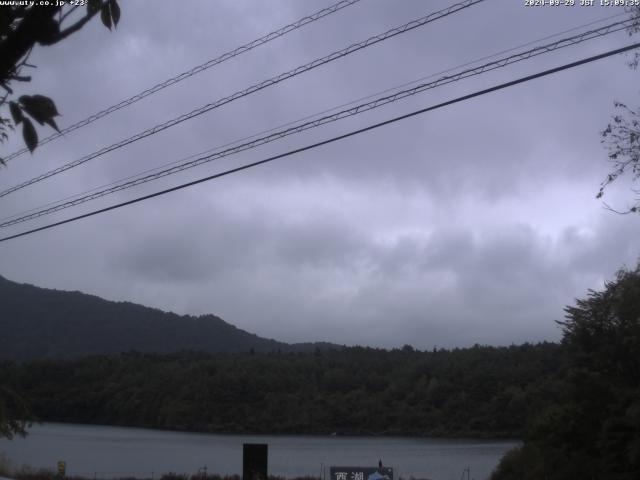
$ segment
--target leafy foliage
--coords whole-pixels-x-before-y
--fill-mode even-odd
[[[640,33],[640,5],[636,5],[635,7],[628,7],[627,11],[632,19],[636,19],[632,26],[627,29],[629,36]],[[640,62],[640,52],[636,49],[633,59],[629,63],[630,68],[637,68]]]
[[[609,159],[614,166],[601,186],[596,198],[602,198],[605,188],[626,173],[630,174],[633,181],[638,181],[640,177],[640,116],[638,112],[617,101],[615,105],[620,113],[614,116],[612,121],[602,133],[603,142],[609,148]],[[633,205],[626,210],[631,213],[640,211],[640,196]],[[635,191],[640,195],[640,189]]]
[[[68,4],[59,6],[49,5],[32,5],[27,2],[20,2],[0,8],[0,85],[6,93],[0,99],[0,109],[8,106],[12,118],[0,115],[0,144],[9,139],[8,132],[14,131],[14,127],[22,123],[22,136],[29,150],[33,152],[38,143],[38,133],[32,122],[33,119],[40,125],[47,125],[58,131],[54,118],[59,115],[53,100],[43,95],[22,95],[17,102],[10,99],[13,94],[12,82],[28,82],[32,78],[22,74],[22,69],[34,67],[26,62],[35,45],[46,46],[56,44],[79,30],[94,16],[100,11],[103,24],[110,29],[118,24],[120,17],[120,10],[117,0],[90,0],[87,4],[84,14],[78,17],[79,7]],[[69,24],[69,18],[73,18],[73,22]],[[5,164],[1,157],[0,163]]]
[[[630,175],[632,182],[640,181],[640,112],[631,108],[620,102],[614,102],[617,111],[612,120],[601,133],[603,143],[608,149],[608,157],[613,167],[601,185],[596,198],[602,198],[607,187],[615,181],[626,174]],[[630,36],[640,32],[640,5],[628,9],[631,18],[636,20],[627,30]],[[609,209],[621,213],[631,213],[640,212],[640,189],[633,189],[634,193],[638,195],[633,204],[622,211],[616,210],[605,204]],[[636,50],[634,57],[629,63],[630,68],[637,69],[640,59],[640,53]]]
[[[22,397],[9,387],[0,384],[0,438],[7,438],[11,439],[16,435],[24,436],[26,434],[25,429],[32,417],[31,410]]]
[[[566,309],[566,320],[561,323],[563,330],[563,345],[567,350],[569,365],[563,381],[562,395],[531,423],[523,447],[505,457],[494,475],[494,480],[546,478],[550,479],[589,478],[628,480],[640,478],[640,265],[634,270],[620,270],[615,281],[607,283],[601,292],[590,291],[586,299],[577,300],[576,305]]]

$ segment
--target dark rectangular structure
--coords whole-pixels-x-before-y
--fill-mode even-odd
[[[268,444],[243,444],[243,480],[267,480],[268,472]]]

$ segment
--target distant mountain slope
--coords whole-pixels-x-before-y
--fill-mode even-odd
[[[128,302],[112,302],[87,294],[40,288],[32,285],[15,283],[0,276],[0,358],[22,360],[41,358],[70,357],[99,354],[108,354],[134,350],[145,352],[167,353],[183,350],[196,350],[209,352],[274,351],[297,351],[314,349],[316,344],[292,345],[260,337],[237,328],[214,315],[192,316],[182,316]]]

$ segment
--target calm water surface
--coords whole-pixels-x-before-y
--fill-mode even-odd
[[[158,477],[162,472],[195,473],[205,465],[209,473],[242,474],[242,443],[267,443],[269,447],[269,474],[290,477],[308,475],[320,476],[322,467],[326,468],[328,479],[328,466],[376,466],[379,458],[387,466],[394,467],[394,476],[425,478],[436,480],[461,480],[463,469],[470,467],[470,479],[483,480],[487,478],[503,454],[518,443],[513,441],[419,439],[399,437],[282,436],[221,435],[175,432],[130,428],[47,423],[33,426],[25,439],[0,440],[0,450],[13,466],[27,465],[54,469],[58,460],[66,460],[67,474],[106,478],[122,475],[141,477]]]

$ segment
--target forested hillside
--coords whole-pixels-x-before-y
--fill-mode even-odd
[[[602,292],[590,291],[587,298],[578,300],[575,306],[566,307],[566,321],[562,322],[563,332],[562,346],[566,354],[566,363],[559,397],[552,397],[546,408],[542,409],[529,424],[524,439],[524,445],[506,455],[494,475],[492,480],[585,479],[637,480],[640,476],[640,264],[633,270],[621,270],[614,281],[608,283]]]
[[[267,351],[312,350],[314,345],[304,344],[290,345],[243,331],[213,315],[193,316],[183,316],[127,302],[114,302],[78,292],[68,292],[41,288],[30,285],[12,282],[0,276],[0,303],[2,310],[0,317],[0,358],[24,360],[40,358],[76,357],[88,355],[117,353],[131,350],[162,353],[176,352],[184,349],[211,352]]]
[[[566,355],[558,344],[545,344],[505,347],[477,347],[448,351],[418,352],[409,347],[392,351],[363,348],[321,350],[308,354],[223,354],[183,353],[167,355],[132,353],[113,356],[99,356],[69,361],[42,361],[20,364],[6,362],[0,366],[1,382],[22,393],[29,399],[36,414],[41,420],[137,426],[217,432],[381,434],[492,437],[519,437],[531,416],[560,395],[559,375]]]

